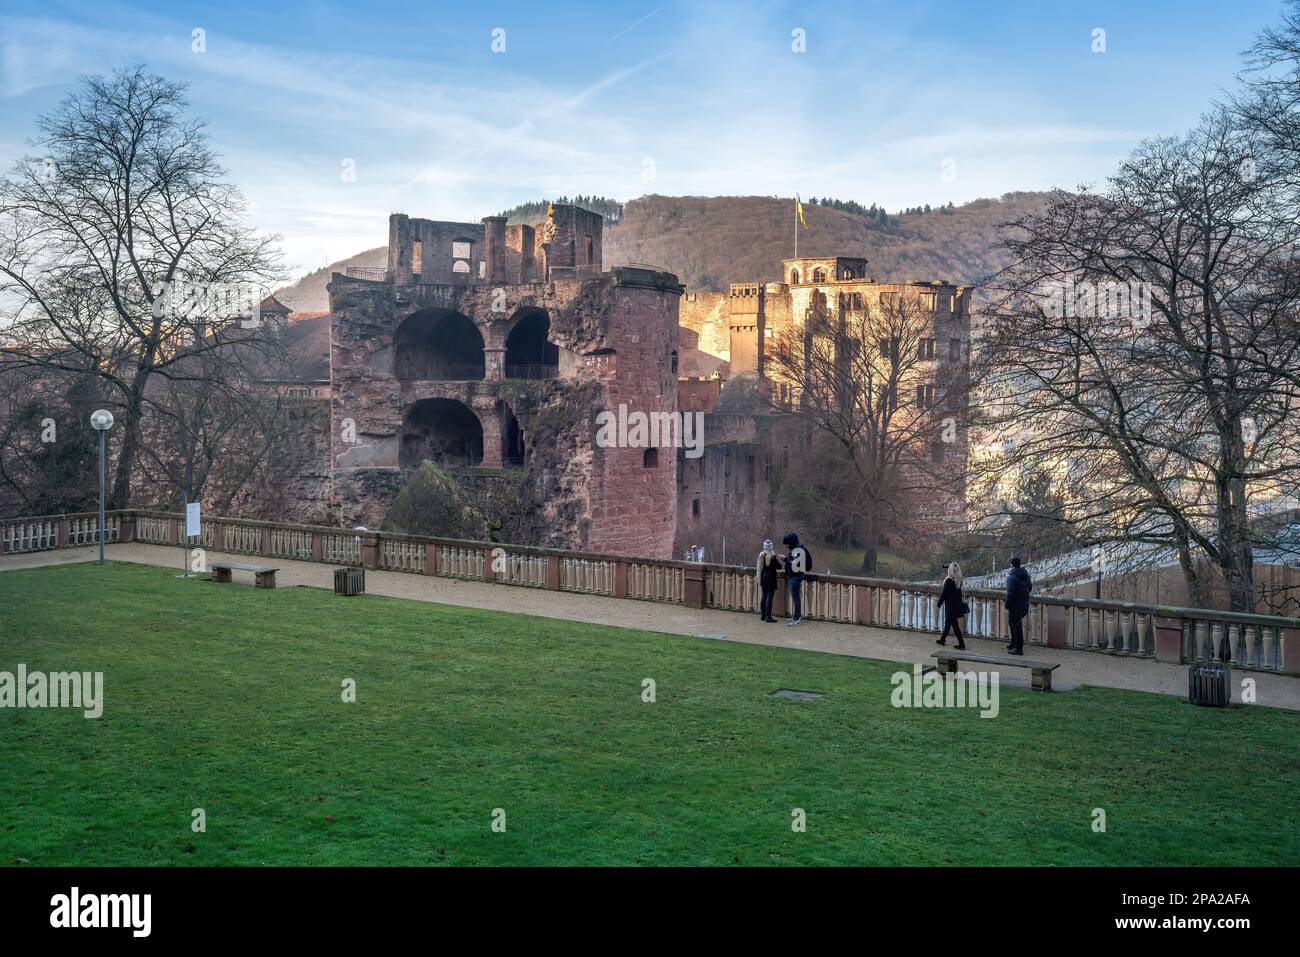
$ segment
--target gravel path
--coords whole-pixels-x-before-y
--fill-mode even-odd
[[[908,663],[931,662],[935,636],[924,633],[812,621],[793,628],[760,622],[756,615],[597,596],[372,570],[366,570],[366,589],[372,594],[483,609],[530,614],[550,618],[733,641]],[[1119,658],[1103,654],[1031,646],[1026,657],[1060,663],[1053,677],[1054,690],[1065,691],[1088,685],[1186,696],[1188,667],[1144,659]],[[331,588],[334,566],[280,559],[270,559],[210,552],[209,561],[273,562],[280,568],[277,585]],[[1257,704],[1300,711],[1300,677],[1239,671],[1232,697],[1239,699],[1243,676],[1255,679]],[[0,557],[0,571],[96,561],[97,549],[91,546]],[[111,560],[178,568],[181,563],[178,548],[134,543],[108,546],[106,553]],[[999,641],[969,637],[968,648],[979,653],[1002,654],[1005,648]],[[1021,668],[1001,674],[1003,685],[1029,686],[1029,673]],[[234,587],[252,587],[241,580]],[[252,579],[240,572],[236,579]]]

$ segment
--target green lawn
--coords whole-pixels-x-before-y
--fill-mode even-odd
[[[175,578],[169,569],[110,563],[0,573],[0,671],[103,671],[106,705],[98,721],[71,710],[0,710],[0,863],[40,865],[327,864],[1293,864],[1299,857],[1300,715],[1262,708],[1212,712],[1169,697],[1096,689],[1049,695],[1003,688],[1000,717],[988,721],[973,710],[903,710],[890,707],[890,663],[609,628],[375,597],[344,598],[316,589],[257,590]],[[779,687],[820,690],[826,698],[809,702],[768,698]],[[207,833],[191,833],[191,809],[206,811]],[[340,700],[345,677],[357,681],[357,704]],[[1091,831],[1092,809],[1107,811],[1107,833]],[[657,681],[657,703],[640,700],[645,677]],[[807,811],[807,833],[790,830],[795,807]],[[492,809],[505,809],[507,830],[492,832]]]

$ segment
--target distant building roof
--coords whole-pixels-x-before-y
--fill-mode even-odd
[[[292,310],[277,299],[272,295],[267,295],[261,302],[259,307],[261,314],[273,313],[285,317],[289,316]]]

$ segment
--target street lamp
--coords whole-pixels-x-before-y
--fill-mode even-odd
[[[90,426],[99,433],[99,514],[98,529],[99,551],[99,564],[104,565],[105,523],[105,500],[106,454],[105,450],[106,442],[105,436],[114,423],[113,415],[108,410],[100,409],[92,413],[90,420]]]

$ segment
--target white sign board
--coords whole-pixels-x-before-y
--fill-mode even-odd
[[[195,502],[186,504],[186,537],[198,537],[201,533],[200,503]]]

